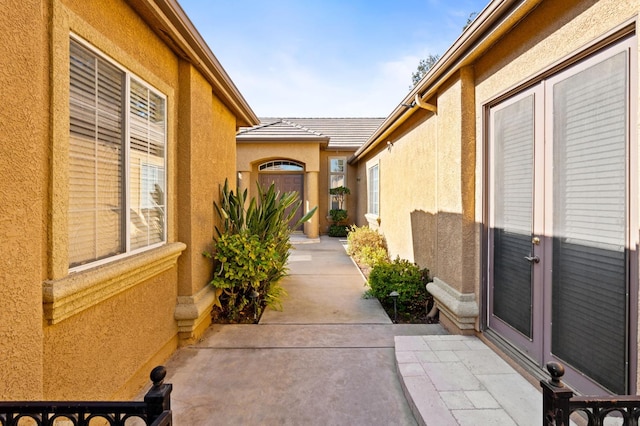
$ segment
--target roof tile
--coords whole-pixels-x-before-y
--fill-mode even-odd
[[[260,118],[260,124],[253,127],[241,128],[237,136],[237,140],[250,139],[272,140],[283,139],[297,139],[304,140],[329,138],[328,148],[358,148],[370,137],[383,121],[385,118]]]

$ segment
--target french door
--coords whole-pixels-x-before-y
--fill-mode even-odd
[[[488,326],[540,366],[551,360],[557,360],[567,367],[566,381],[583,392],[609,391],[620,394],[628,392],[630,260],[628,247],[632,244],[630,212],[631,175],[630,100],[630,67],[631,41],[626,40],[548,78],[489,109],[489,199]]]

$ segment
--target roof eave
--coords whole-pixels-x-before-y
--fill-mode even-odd
[[[251,137],[243,136],[237,136],[235,140],[239,143],[294,143],[292,142],[301,143],[328,143],[331,138],[323,136],[321,137],[297,137],[293,136],[289,137],[263,137],[255,136]]]
[[[492,0],[458,38],[403,100],[383,122],[371,136],[354,154],[347,162],[352,163],[357,161],[383,141],[403,122],[419,109],[405,106],[413,103],[416,95],[425,100],[434,95],[442,84],[463,66],[470,63],[534,8],[543,0]]]
[[[147,22],[150,26],[170,47],[178,55],[189,61],[199,70],[212,86],[213,91],[236,117],[236,127],[246,127],[258,125],[260,121],[190,20],[176,0],[127,0],[131,5]]]

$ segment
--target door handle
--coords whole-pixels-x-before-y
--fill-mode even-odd
[[[531,263],[538,263],[540,262],[540,258],[537,256],[525,256],[524,259],[525,259]]]

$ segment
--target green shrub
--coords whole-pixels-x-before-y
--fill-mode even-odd
[[[329,213],[330,219],[331,217],[332,222],[336,223],[344,221],[348,218],[348,214],[346,210],[340,209],[331,209]]]
[[[382,301],[386,301],[390,299],[389,294],[394,291],[398,292],[397,306],[399,311],[408,310],[412,310],[416,304],[425,309],[428,293],[426,290],[426,285],[429,280],[428,269],[421,269],[416,265],[408,261],[398,257],[392,262],[382,262],[374,266],[370,273],[369,278],[370,294]]]
[[[347,249],[347,253],[354,258],[355,261],[359,263],[365,263],[362,257],[362,254],[365,247],[369,247],[370,252],[365,251],[365,256],[369,256],[370,258],[379,259],[379,255],[373,255],[373,253],[377,253],[383,250],[386,254],[386,243],[382,234],[366,226],[362,227],[358,227],[354,225],[350,229],[347,238],[348,244]]]
[[[380,263],[384,262],[388,262],[388,255],[386,250],[384,247],[364,246],[358,254],[359,262],[367,266],[372,267]]]
[[[219,304],[230,320],[237,320],[243,310],[251,300],[251,295],[254,290],[263,295],[269,294],[272,283],[268,280],[274,270],[284,270],[283,257],[278,253],[275,242],[271,240],[264,241],[246,231],[233,234],[222,234],[215,243],[215,252],[212,257],[217,261],[217,265],[214,277],[210,284],[217,289],[222,290],[219,299]],[[260,307],[256,306],[255,310],[260,311]]]
[[[288,225],[301,205],[297,192],[279,193],[273,184],[266,190],[257,183],[258,196],[250,200],[246,210],[247,190],[237,194],[230,190],[226,180],[224,185],[220,190],[220,204],[214,202],[215,209],[222,222],[222,229],[215,227],[217,237],[212,254],[208,252],[203,253],[214,260],[214,277],[210,284],[216,288],[216,305],[222,309],[225,316],[232,321],[236,321],[250,301],[252,292],[256,291],[259,295],[253,299],[256,311],[261,311],[262,304],[275,308],[281,307],[281,299],[286,293],[277,283],[287,272],[286,266],[291,246],[290,239],[291,229]],[[309,220],[318,208],[314,208],[298,221],[294,227]]]
[[[328,232],[328,235],[332,237],[346,237],[348,234],[349,227],[344,225],[337,225],[333,224],[335,225],[330,225]]]

